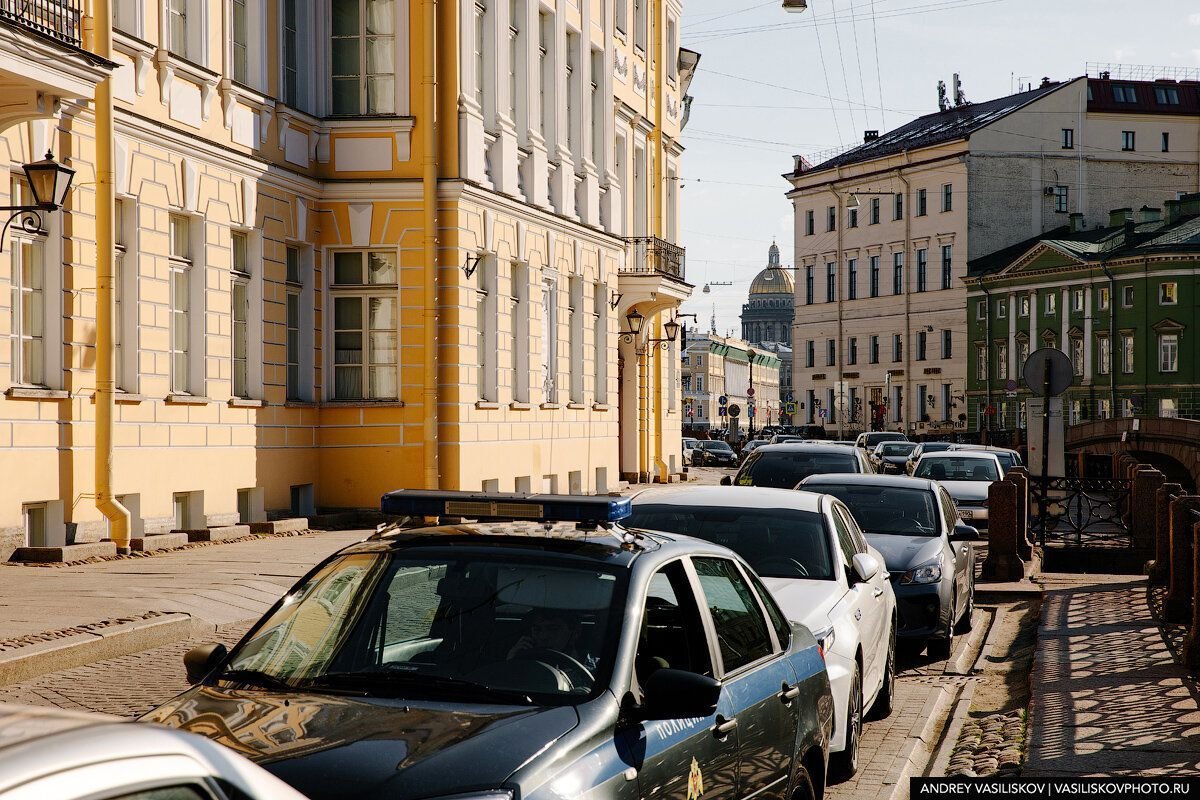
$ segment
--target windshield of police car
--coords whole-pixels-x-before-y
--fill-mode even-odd
[[[524,550],[505,558],[411,551],[401,554],[350,554],[329,562],[287,598],[232,655],[225,673],[260,673],[296,689],[357,688],[390,696],[452,697],[485,701],[551,704],[572,703],[592,696],[606,686],[624,597],[619,573],[596,568],[594,564],[547,558]]]

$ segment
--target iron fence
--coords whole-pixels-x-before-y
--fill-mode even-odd
[[[1132,533],[1127,523],[1132,482],[1124,479],[1051,477],[1044,479],[1035,477],[1030,480],[1030,508],[1033,533],[1042,547],[1062,546],[1129,549],[1133,547]]]
[[[7,22],[22,27],[63,43],[76,47],[82,46],[83,0],[0,0],[0,21]]]

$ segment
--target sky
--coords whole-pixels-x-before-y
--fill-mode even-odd
[[[1200,79],[1200,4],[1194,0],[926,0],[808,0],[810,9],[800,14],[783,11],[781,0],[685,0],[680,44],[702,55],[689,92],[695,98],[684,139],[681,239],[687,250],[687,280],[697,287],[681,311],[698,314],[701,329],[707,331],[715,308],[718,333],[740,336],[739,315],[751,281],[766,264],[769,244],[778,242],[784,265],[794,265],[793,218],[783,173],[792,171],[793,154],[804,154],[815,164],[823,154],[861,141],[864,129],[890,130],[937,108],[937,83],[958,73],[968,101],[983,101],[1016,92],[1019,84],[1083,76],[1089,63],[1141,65],[1189,69]],[[703,294],[704,285],[711,282],[732,282]]]

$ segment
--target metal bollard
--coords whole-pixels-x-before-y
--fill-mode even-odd
[[[1175,498],[1170,505],[1170,548],[1168,578],[1168,589],[1165,607],[1165,617],[1170,622],[1187,623],[1192,615],[1192,595],[1194,575],[1192,538],[1193,522],[1192,509],[1200,509],[1200,497],[1184,495]]]
[[[1001,582],[1022,580],[1025,576],[1023,559],[1019,556],[1017,546],[1017,488],[1015,484],[1006,480],[993,482],[989,488],[988,504],[989,512],[988,539],[988,555],[982,567],[982,576],[984,580]]]
[[[1170,504],[1174,497],[1182,493],[1182,485],[1175,483],[1165,483],[1156,491],[1155,536],[1155,558],[1149,571],[1149,576],[1151,583],[1162,584],[1166,583],[1169,572],[1170,550]]]

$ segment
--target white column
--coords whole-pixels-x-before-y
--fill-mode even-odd
[[[540,51],[541,23],[541,3],[536,0],[525,0],[525,14],[526,46],[523,54],[526,63],[525,132],[524,145],[529,151],[526,173],[525,194],[527,203],[549,210],[550,206],[549,197],[546,137],[542,132],[543,102],[552,102],[553,98],[543,98],[541,91],[542,84]]]
[[[475,48],[476,36],[475,31],[476,13],[474,0],[459,0],[459,10],[460,28],[459,32],[460,48],[459,124],[461,145],[461,167],[463,175],[469,180],[490,187],[487,175],[486,147],[484,133],[484,113],[475,96],[476,74]]]
[[[550,179],[550,198],[553,209],[563,216],[576,219],[574,196],[575,170],[573,157],[569,147],[568,127],[570,123],[566,110],[568,104],[565,100],[570,89],[566,76],[566,31],[565,20],[562,14],[555,14],[553,51],[555,55],[553,62],[553,82],[556,100],[552,117],[554,130],[546,132],[550,163],[554,165]],[[576,78],[580,71],[577,64]]]
[[[498,191],[514,197],[519,194],[517,171],[517,141],[512,109],[514,100],[510,95],[508,72],[510,65],[510,49],[508,45],[511,23],[511,0],[488,0],[490,24],[485,44],[492,51],[485,61],[490,71],[484,93],[485,120],[496,140],[490,145],[489,160],[492,183]]]

